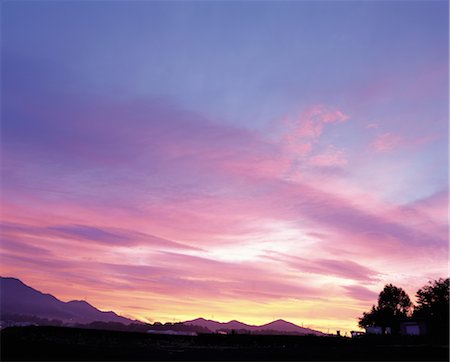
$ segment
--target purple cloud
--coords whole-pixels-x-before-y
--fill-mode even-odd
[[[374,270],[354,262],[347,260],[321,259],[317,258],[309,259],[297,256],[293,256],[280,253],[276,253],[275,255],[266,255],[267,258],[285,263],[289,267],[304,273],[311,273],[323,275],[328,275],[340,277],[353,280],[366,281],[372,281],[377,280],[378,272]]]
[[[346,291],[347,294],[351,297],[358,300],[365,301],[370,301],[375,304],[378,298],[378,293],[372,291],[365,287],[358,285],[353,285],[351,286],[343,286],[343,287]]]

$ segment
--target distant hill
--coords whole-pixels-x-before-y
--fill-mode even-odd
[[[256,334],[264,334],[268,333],[279,334],[291,334],[306,335],[311,334],[319,336],[326,335],[319,331],[301,327],[281,319],[262,325],[249,325],[235,320],[225,323],[209,320],[202,318],[197,319],[183,322],[183,324],[200,326],[208,329],[213,332],[221,331],[237,330],[235,331],[244,330]]]
[[[111,311],[105,312],[99,310],[85,301],[79,300],[64,302],[49,294],[45,294],[26,285],[19,279],[0,277],[0,315],[3,317],[7,315],[25,315],[43,318],[60,320],[64,322],[79,323],[90,323],[95,321],[106,322],[116,322],[125,324],[136,323],[135,321],[122,317]]]

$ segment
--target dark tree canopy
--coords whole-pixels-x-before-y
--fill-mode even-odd
[[[373,326],[378,325],[378,320],[380,319],[378,307],[377,308],[374,304],[369,312],[364,312],[362,317],[359,320],[359,321],[358,325],[362,328],[372,327]]]
[[[359,326],[363,328],[374,326],[379,326],[383,328],[390,327],[398,331],[399,319],[408,317],[412,304],[410,298],[404,290],[388,283],[380,293],[378,299],[378,306],[373,305],[371,311],[363,313],[363,315],[359,320]]]
[[[390,312],[394,315],[400,317],[406,317],[408,314],[412,305],[411,301],[408,295],[402,288],[398,288],[391,284],[389,284],[384,287],[383,291],[380,292],[378,300],[378,306],[381,310],[385,310]]]
[[[389,326],[395,334],[400,330],[400,320],[407,318],[411,318],[417,322],[425,323],[425,333],[432,336],[435,341],[447,342],[449,337],[449,278],[445,279],[441,278],[430,282],[417,291],[416,296],[417,303],[412,314],[411,312],[412,304],[410,299],[404,290],[391,284],[386,285],[379,295],[377,306],[373,305],[369,312],[365,312],[359,320],[359,326],[363,328],[378,326],[384,330]]]
[[[417,291],[416,296],[417,300],[417,304],[414,310],[414,317],[423,318],[428,322],[429,333],[432,335],[438,336],[444,340],[448,340],[449,334],[449,278],[445,279],[441,278],[429,283]]]
[[[448,311],[449,305],[449,278],[445,279],[441,278],[432,282],[430,281],[429,283],[417,291],[416,297],[417,299],[417,305],[415,308],[415,314],[428,314],[433,315],[440,312],[444,311]]]

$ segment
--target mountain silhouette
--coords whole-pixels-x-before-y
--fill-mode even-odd
[[[290,322],[285,321],[281,319],[262,325],[249,325],[235,320],[225,323],[209,320],[203,318],[199,318],[189,321],[182,322],[187,325],[194,325],[203,327],[215,332],[222,330],[245,330],[251,332],[276,332],[282,334],[295,334],[304,335],[308,334],[321,335],[325,335],[322,332],[298,326]]]
[[[5,277],[0,277],[0,313],[2,317],[9,315],[24,315],[50,319],[56,319],[64,322],[79,323],[90,323],[95,321],[108,322],[117,322],[125,324],[135,323],[135,321],[122,317],[111,311],[105,312],[99,310],[86,301],[78,300],[64,302],[49,294],[45,294],[28,286],[18,279]]]
[[[141,322],[129,319],[118,315],[112,311],[105,312],[99,310],[84,300],[74,300],[67,302],[63,302],[52,295],[43,293],[28,286],[18,279],[9,277],[0,277],[0,315],[2,319],[6,316],[17,315],[59,320],[65,323],[75,323],[86,324],[94,322],[116,322],[128,325],[128,324],[135,323],[141,324]],[[235,320],[225,323],[199,318],[193,320],[182,322],[181,325],[202,327],[212,332],[233,330],[240,331],[244,330],[255,334],[262,333],[272,334],[325,335],[322,332],[298,326],[292,323],[281,319],[262,325],[251,325]]]

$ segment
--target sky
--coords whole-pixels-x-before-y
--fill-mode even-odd
[[[17,277],[30,286],[66,301],[81,298],[101,309],[144,321],[174,322],[203,317],[225,322],[234,319],[260,325],[279,318],[327,332],[356,330],[359,317],[371,307],[385,284],[391,283],[406,290],[414,301],[415,292],[430,280],[448,276],[448,152],[449,20],[448,1],[419,1],[64,1],[4,1],[1,5],[1,103],[1,275]]]

